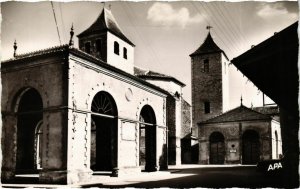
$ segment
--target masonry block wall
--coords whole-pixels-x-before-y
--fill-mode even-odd
[[[182,119],[181,133],[181,159],[182,163],[191,163],[191,105],[184,100],[183,98],[182,101],[182,111],[181,115]]]
[[[17,60],[8,64],[2,63],[2,111],[2,120],[3,126],[1,143],[2,143],[3,160],[2,167],[2,182],[8,182],[14,179],[16,171],[22,171],[16,169],[18,144],[18,108],[20,100],[26,92],[30,89],[36,90],[42,100],[42,108],[40,112],[42,115],[42,153],[41,166],[43,169],[40,173],[40,181],[46,183],[66,183],[67,156],[66,153],[67,146],[66,142],[67,128],[62,126],[66,124],[67,109],[63,108],[67,105],[67,83],[65,79],[68,65],[64,55],[59,53],[52,56],[42,55],[33,59]],[[28,157],[33,155],[31,150],[27,152]],[[36,139],[29,137],[27,143]],[[32,104],[36,103],[33,100]]]
[[[243,159],[242,155],[243,145],[243,135],[246,131],[253,130],[259,134],[259,159],[262,160],[272,159],[272,148],[271,129],[271,121],[246,121],[242,122],[217,123],[212,124],[202,125],[199,126],[199,164],[209,164],[210,156],[210,142],[209,138],[213,132],[217,132],[221,133],[224,137],[225,153],[225,160],[224,164],[241,164]]]
[[[192,114],[193,135],[196,136],[198,135],[198,131],[197,122],[200,122],[221,114],[223,109],[222,82],[222,53],[213,53],[207,54],[199,55],[192,57]],[[205,73],[204,67],[204,63],[205,59],[209,61],[209,71]],[[205,102],[208,102],[210,107],[210,112],[205,114]]]
[[[166,108],[166,95],[151,89],[112,71],[80,58],[70,55],[69,86],[69,108],[68,134],[68,169],[70,173],[68,177],[68,183],[74,183],[88,180],[91,173],[90,166],[91,150],[91,116],[90,112],[93,99],[98,92],[104,91],[110,94],[115,102],[118,110],[117,115],[118,125],[117,132],[117,148],[116,150],[117,158],[114,168],[118,169],[119,175],[140,171],[139,162],[139,128],[140,124],[138,123],[143,106],[148,105],[152,107],[154,111],[156,122],[156,158],[155,163],[157,169],[162,169],[167,167],[167,153]]]

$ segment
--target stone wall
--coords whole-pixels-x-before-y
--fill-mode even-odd
[[[222,105],[223,107],[222,100],[223,100],[222,95],[222,57],[221,53],[214,53],[210,54],[199,55],[192,57],[192,68],[191,66],[192,74],[192,117],[193,135],[197,137],[198,133],[197,128],[198,130],[197,123],[208,119],[218,115],[222,113]],[[203,63],[205,59],[209,59],[209,72],[207,73],[204,72],[204,65]],[[206,114],[204,111],[204,102],[210,102],[210,113]]]
[[[42,155],[43,153],[42,164],[43,170],[40,174],[40,182],[57,182],[62,183],[67,182],[65,178],[67,165],[66,154],[66,127],[62,127],[66,124],[65,119],[66,115],[67,95],[66,69],[68,65],[63,56],[56,56],[52,57],[46,57],[39,59],[28,59],[20,61],[16,60],[14,63],[2,64],[2,102],[1,106],[2,110],[2,118],[3,124],[2,131],[2,146],[3,152],[2,175],[2,181],[6,182],[14,179],[16,164],[17,142],[17,118],[18,102],[22,96],[23,92],[30,88],[37,90],[42,99],[43,105],[43,142]]]
[[[224,136],[225,150],[225,164],[242,164],[242,137],[244,132],[248,130],[252,130],[256,131],[259,135],[260,150],[260,159],[272,159],[272,148],[271,143],[272,141],[270,137],[271,124],[270,121],[246,121],[242,122],[217,123],[214,124],[199,125],[199,164],[209,164],[209,145],[210,147],[209,139],[210,135],[214,132],[220,132]]]
[[[73,183],[82,181],[88,179],[90,172],[90,140],[91,118],[90,112],[92,100],[97,93],[101,91],[105,91],[111,95],[115,102],[117,107],[118,123],[118,139],[117,163],[116,167],[119,171],[119,175],[132,170],[139,171],[139,124],[138,122],[141,110],[146,104],[153,108],[155,115],[157,127],[156,132],[156,166],[158,170],[161,167],[167,167],[166,162],[166,142],[167,138],[166,127],[166,96],[162,93],[123,76],[84,60],[74,56],[70,56],[69,85],[69,109],[68,136],[68,170],[75,174],[68,176],[68,183]]]

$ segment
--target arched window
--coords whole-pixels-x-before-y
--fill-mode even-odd
[[[101,53],[101,46],[102,42],[101,39],[97,39],[96,42],[96,49],[97,53]]]
[[[208,73],[209,71],[209,59],[205,59],[203,63],[204,63],[203,68],[205,69],[203,69],[205,73]]]
[[[211,112],[210,109],[210,102],[206,101],[205,103],[204,101],[204,112],[205,114],[209,114]]]
[[[90,42],[86,42],[85,45],[85,52],[90,54],[91,52],[91,47],[90,49],[91,45]]]
[[[114,44],[114,53],[118,55],[119,55],[119,43],[115,41]]]
[[[126,59],[127,59],[127,50],[124,46],[123,51],[123,58]]]

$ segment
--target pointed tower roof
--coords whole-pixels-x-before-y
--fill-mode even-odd
[[[226,57],[228,59],[224,51],[218,47],[216,43],[214,41],[210,33],[211,32],[209,32],[206,38],[203,43],[196,51],[189,55],[191,56],[191,57],[196,55],[207,54],[211,53],[222,52]]]
[[[120,38],[128,43],[133,46],[135,46],[123,33],[120,28],[110,10],[108,10],[105,8],[104,7],[102,11],[94,23],[87,29],[78,35],[76,36],[79,37],[80,37],[96,33],[105,31],[109,31]]]
[[[246,107],[245,106],[241,104],[242,105],[238,107],[222,114],[218,116],[212,118],[202,122],[197,123],[199,124],[218,123],[228,122],[245,121],[264,120],[271,120],[272,118],[271,116],[264,114],[261,113]]]

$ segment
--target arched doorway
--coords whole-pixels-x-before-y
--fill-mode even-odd
[[[17,113],[17,143],[16,166],[16,173],[20,174],[33,173],[37,173],[38,170],[37,151],[40,159],[41,160],[42,143],[42,139],[41,135],[37,135],[37,130],[41,131],[42,127],[43,111],[42,113],[43,107],[42,99],[40,95],[36,90],[32,88],[28,88],[22,93],[20,98],[18,102]],[[41,168],[41,161],[39,162],[39,168]],[[39,145],[36,144],[38,139]]]
[[[140,126],[139,139],[139,163],[142,170],[143,171],[156,171],[156,119],[155,114],[151,106],[147,105],[145,105],[142,109],[140,113],[140,116],[139,121],[141,122]]]
[[[225,158],[225,153],[224,136],[219,132],[214,132],[210,135],[209,139],[210,145],[210,154],[209,163],[212,164],[224,164]]]
[[[260,157],[260,148],[259,135],[256,131],[252,130],[249,130],[245,131],[242,137],[242,163],[245,164],[255,164],[259,161]]]
[[[117,165],[117,126],[118,122],[117,117],[118,113],[116,104],[113,98],[109,93],[101,91],[97,93],[93,99],[91,107],[92,114],[91,117],[91,149],[90,168],[94,171],[112,171]]]

